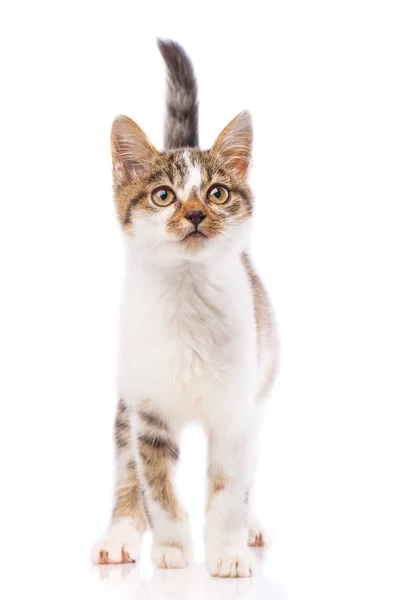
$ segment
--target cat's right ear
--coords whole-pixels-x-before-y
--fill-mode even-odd
[[[145,172],[150,170],[160,155],[158,151],[151,143],[143,131],[134,121],[123,115],[119,115],[115,119],[112,126],[111,137],[111,147],[113,167],[114,186],[117,189],[135,181],[141,177]]]

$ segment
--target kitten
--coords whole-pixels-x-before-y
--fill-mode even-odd
[[[208,466],[209,487],[205,529],[206,564],[212,576],[246,577],[251,574],[251,553],[247,545],[263,545],[262,534],[252,516],[249,503],[255,465],[257,429],[275,369],[276,341],[270,307],[262,283],[253,269],[247,252],[253,209],[253,197],[247,179],[252,147],[252,127],[250,113],[242,112],[226,126],[209,151],[198,149],[198,111],[197,88],[191,63],[181,47],[172,41],[159,41],[159,48],[166,63],[168,76],[165,151],[159,153],[139,127],[126,116],[118,116],[113,123],[111,137],[115,201],[125,243],[127,272],[121,310],[118,383],[119,402],[115,425],[117,460],[116,500],[110,527],[93,549],[93,562],[106,565],[137,560],[142,534],[149,526],[153,534],[152,558],[157,567],[185,568],[193,558],[187,514],[179,502],[172,477],[179,457],[179,432],[184,423],[195,418],[202,421],[209,441]]]

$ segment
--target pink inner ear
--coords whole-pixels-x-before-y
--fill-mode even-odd
[[[139,155],[136,158],[136,144],[134,143],[131,144],[125,141],[119,144],[118,158],[117,162],[122,170],[124,178],[124,183],[127,184],[131,183],[144,169],[141,168],[140,159]]]
[[[244,178],[246,174],[250,163],[250,157],[251,147],[250,145],[247,154],[243,149],[243,145],[239,150],[239,147],[231,146],[231,147],[224,149],[218,153],[218,157],[222,160],[229,169],[234,169]]]
[[[249,165],[249,160],[247,157],[242,159],[240,158],[235,158],[230,161],[229,160],[230,167],[235,169],[243,176],[245,175],[248,169]]]

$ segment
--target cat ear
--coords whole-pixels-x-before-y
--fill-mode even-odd
[[[114,182],[116,188],[126,185],[133,182],[151,168],[156,160],[159,156],[159,152],[151,143],[140,127],[133,121],[124,115],[116,116],[112,126],[111,137],[111,146]]]
[[[225,128],[220,134],[214,144],[211,150],[220,159],[225,163],[227,167],[236,169],[243,178],[246,174],[251,160],[253,134],[251,114],[247,111],[243,111],[236,116]]]

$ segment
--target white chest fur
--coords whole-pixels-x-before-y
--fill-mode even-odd
[[[190,261],[161,267],[138,261],[132,263],[126,283],[121,312],[119,366],[119,391],[128,403],[135,403],[150,397],[156,403],[178,413],[184,417],[200,416],[206,404],[206,398],[217,388],[228,384],[239,373],[250,376],[255,368],[256,344],[251,289],[239,257],[235,256],[212,267]]]

